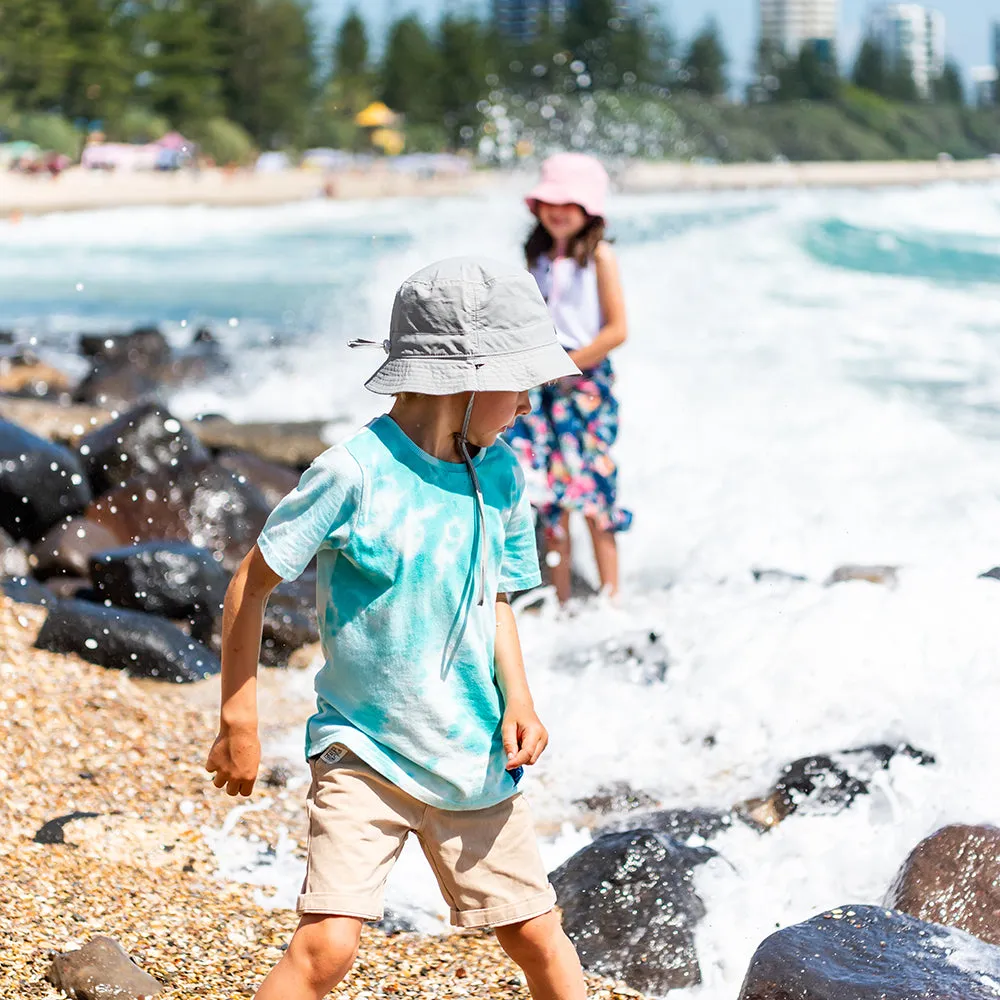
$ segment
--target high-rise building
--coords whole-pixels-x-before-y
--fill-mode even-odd
[[[993,22],[993,63],[1000,71],[1000,21]]]
[[[912,3],[890,3],[873,9],[869,23],[869,34],[880,42],[889,65],[898,65],[904,61],[910,64],[918,94],[926,99],[930,94],[933,81],[940,77],[945,67],[945,18],[941,12]]]
[[[527,42],[535,37],[544,21],[548,20],[549,24],[558,26],[564,24],[568,14],[572,9],[576,0],[492,0],[493,19],[497,27],[505,36],[519,42]],[[618,17],[627,17],[632,14],[634,7],[634,0],[616,0],[615,7]]]
[[[830,50],[836,42],[838,18],[838,0],[759,0],[760,28],[760,40],[783,52],[786,56],[793,57],[798,55],[803,45],[811,41]]]
[[[1000,73],[995,65],[974,66],[969,71],[973,87],[973,103],[980,107],[989,107],[997,104],[997,83]]]

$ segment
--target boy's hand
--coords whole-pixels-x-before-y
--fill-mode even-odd
[[[214,775],[213,784],[219,788],[225,787],[230,796],[251,796],[257,776],[260,762],[260,744],[256,727],[236,728],[222,727],[208,756],[206,770]]]
[[[504,749],[508,758],[506,769],[510,771],[524,765],[534,765],[548,744],[548,734],[531,704],[509,703],[506,708],[502,725],[502,734]]]

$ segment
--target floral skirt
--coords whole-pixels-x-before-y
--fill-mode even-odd
[[[577,511],[594,520],[600,529],[614,532],[627,530],[631,526],[632,514],[616,506],[617,466],[609,454],[618,434],[618,403],[612,392],[614,377],[610,363],[606,359],[602,364],[577,376],[566,378],[531,392],[531,413],[520,418],[505,437],[517,455],[525,472],[531,501],[538,511],[543,525],[549,534],[558,532],[563,511]]]

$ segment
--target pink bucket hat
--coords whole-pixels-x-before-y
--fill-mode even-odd
[[[539,201],[556,205],[577,204],[590,216],[604,217],[609,178],[607,172],[598,160],[588,155],[577,153],[559,153],[548,158],[541,164],[541,178],[539,184],[524,198],[529,209],[537,217]]]

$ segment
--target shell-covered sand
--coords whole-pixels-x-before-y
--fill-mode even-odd
[[[218,1000],[251,996],[284,947],[297,921],[293,912],[260,908],[251,887],[221,881],[202,829],[218,829],[235,802],[212,786],[202,764],[214,732],[215,710],[211,691],[133,682],[120,673],[32,648],[45,609],[18,605],[0,595],[0,879],[5,890],[0,896],[0,999],[61,997],[44,979],[52,953],[79,947],[96,933],[117,938],[142,967],[166,985],[161,997]],[[336,996],[350,997],[529,997],[520,975],[488,934],[466,933],[431,937],[409,934],[391,936],[367,927],[357,965]],[[304,824],[303,790],[265,789],[272,806],[242,818],[243,831],[275,846],[283,827],[301,844]],[[76,812],[98,814],[65,824],[63,845],[34,843],[35,833],[50,820]],[[638,996],[634,991],[593,979],[591,997]]]

